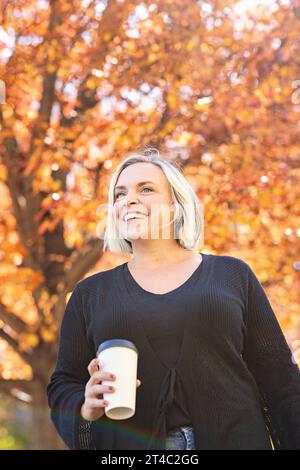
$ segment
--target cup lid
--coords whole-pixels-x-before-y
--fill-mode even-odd
[[[100,344],[97,351],[97,355],[102,351],[108,348],[115,347],[121,347],[119,346],[126,347],[133,349],[138,355],[138,350],[134,343],[128,340],[122,339],[112,339],[104,341]]]

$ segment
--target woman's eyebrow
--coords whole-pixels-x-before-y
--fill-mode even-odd
[[[136,187],[137,186],[139,187],[145,184],[154,184],[155,186],[155,183],[151,181],[145,181],[137,183]],[[120,185],[118,186],[117,187],[116,185],[115,190],[118,189],[126,189],[126,186]]]

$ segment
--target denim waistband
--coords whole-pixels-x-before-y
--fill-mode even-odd
[[[188,425],[186,426],[182,426],[174,429],[168,432],[166,438],[167,449],[180,449],[195,450],[195,439],[193,427]]]
[[[183,433],[184,434],[188,431],[193,431],[193,427],[191,426],[185,425],[187,426],[181,426],[177,428],[173,429],[166,434],[169,435],[178,435]]]

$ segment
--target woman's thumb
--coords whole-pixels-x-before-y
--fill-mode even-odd
[[[98,359],[96,358],[94,359],[90,362],[88,366],[88,370],[91,377],[97,370],[98,372]]]

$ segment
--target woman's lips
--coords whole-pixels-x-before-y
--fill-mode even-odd
[[[149,217],[147,216],[140,218],[136,218],[130,219],[126,221],[125,222],[125,223],[129,223],[131,222],[144,220]]]

